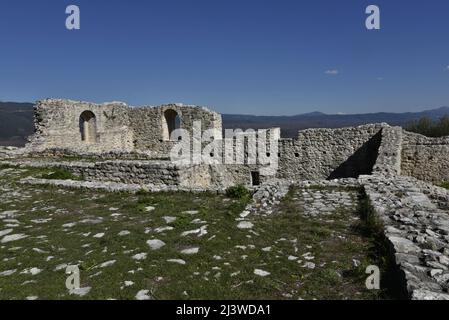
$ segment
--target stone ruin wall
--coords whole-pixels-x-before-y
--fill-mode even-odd
[[[35,110],[35,120],[36,132],[27,148],[30,152],[46,150],[47,153],[52,150],[57,154],[69,153],[82,156],[89,154],[93,157],[92,162],[104,163],[107,159],[135,160],[168,159],[169,150],[178,142],[169,140],[164,132],[165,119],[164,114],[167,110],[174,110],[181,120],[180,127],[192,133],[194,120],[200,120],[202,125],[201,130],[212,129],[219,149],[218,157],[222,156],[224,142],[221,115],[202,107],[172,104],[155,107],[132,108],[123,103],[113,103],[97,104],[65,100],[47,99],[37,103]],[[449,137],[441,138],[428,138],[418,134],[407,132],[398,127],[391,127],[386,124],[370,124],[357,127],[330,129],[308,129],[299,131],[297,139],[280,139],[280,128],[267,129],[266,133],[279,139],[279,150],[277,150],[279,165],[278,170],[274,176],[260,176],[260,183],[275,178],[294,180],[307,180],[355,177],[361,175],[378,174],[386,176],[399,175],[411,176],[426,181],[437,183],[449,180]],[[225,187],[235,184],[252,185],[252,172],[261,170],[261,164],[245,164],[197,165],[185,166],[180,170],[179,179],[205,188],[220,186]],[[80,130],[80,115],[85,111],[91,111],[95,116],[96,135],[94,143],[82,141]],[[127,182],[126,174],[134,175],[132,169],[123,171],[123,162],[114,169],[115,178],[120,177],[122,182]],[[156,174],[152,179],[149,172],[147,177],[141,176],[143,181],[159,181],[160,177]],[[97,179],[103,179],[100,172],[91,176]],[[95,170],[100,171],[104,169],[102,165],[98,165]],[[169,183],[182,183],[163,178]],[[272,151],[270,146],[267,150],[267,156]],[[246,158],[249,151],[245,148]]]
[[[362,126],[334,129],[308,129],[299,131],[297,139],[281,139],[279,147],[279,169],[277,177],[292,180],[309,180],[335,178],[356,177],[361,174],[370,174],[377,158],[377,154],[381,139],[381,130],[388,125],[380,124],[371,124]]]
[[[414,177],[421,180],[439,184],[444,181],[449,181],[449,137],[433,138],[429,138],[419,134],[404,131],[403,137],[402,154],[402,174],[405,175]]]
[[[35,107],[35,132],[26,148],[31,151],[42,151],[54,149],[68,153],[73,152],[81,154],[114,152],[121,153],[140,152],[149,154],[153,157],[167,157],[171,148],[177,141],[170,141],[168,131],[164,136],[164,128],[167,124],[164,114],[167,110],[174,111],[180,118],[180,128],[185,129],[191,134],[194,120],[201,121],[201,133],[208,129],[212,129],[215,139],[222,139],[222,124],[221,115],[202,107],[171,104],[158,107],[144,107],[134,108],[119,102],[99,104],[56,99],[48,99],[46,100],[38,101]],[[90,112],[94,115],[95,137],[92,141],[82,140],[81,117],[84,112]]]
[[[298,139],[280,139],[280,165],[277,177],[286,179],[299,180],[308,180],[342,178],[356,178],[360,175],[367,175],[374,174],[388,177],[401,175],[414,177],[420,180],[440,184],[445,181],[449,181],[449,137],[431,138],[418,134],[405,131],[400,127],[393,127],[386,124],[371,124],[357,127],[336,129],[308,129],[299,132]]]
[[[279,170],[276,175],[272,176],[260,174],[259,178],[261,183],[268,181],[273,178],[278,178],[290,180],[302,180],[325,179],[331,177],[332,173],[337,172],[343,177],[356,177],[360,174],[371,174],[377,158],[378,148],[386,145],[393,139],[381,139],[382,130],[390,130],[390,127],[379,124],[363,126],[356,128],[330,129],[310,129],[299,132],[299,139],[282,139],[279,154]],[[252,172],[261,172],[262,165],[258,164],[248,164],[245,157],[245,164],[187,165],[180,166],[172,164],[168,161],[154,161],[94,160],[85,164],[73,163],[64,167],[76,174],[82,175],[89,181],[107,181],[138,184],[175,185],[190,186],[197,188],[211,189],[224,188],[237,184],[252,185]],[[268,136],[280,137],[280,130],[276,128],[266,130]],[[218,146],[223,147],[224,140],[217,140]],[[269,145],[267,152],[273,151]],[[235,140],[233,146],[235,152]],[[383,163],[380,167],[386,167]]]
[[[403,129],[401,127],[397,127],[383,126],[381,133],[381,140],[377,152],[377,158],[373,168],[372,174],[384,176],[396,176],[401,174],[401,157]]]
[[[119,103],[109,103],[100,105],[84,102],[77,102],[66,100],[61,100],[47,99],[37,103],[35,107],[35,133],[31,138],[28,148],[35,150],[42,150],[56,148],[65,148],[76,151],[85,152],[107,152],[112,150],[131,151],[133,148],[133,133],[130,127],[129,120],[127,115],[128,109],[125,104]],[[82,141],[80,129],[80,115],[86,111],[91,111],[95,116],[96,135],[94,143]]]
[[[168,104],[156,108],[148,107],[144,107],[134,108],[130,110],[129,115],[130,122],[134,133],[134,141],[135,149],[142,151],[151,150],[161,155],[168,155],[172,147],[177,141],[171,141],[164,136],[164,113],[168,110],[173,110],[178,114],[180,121],[180,128],[187,130],[192,135],[194,125],[194,121],[201,121],[201,133],[209,129],[213,130],[215,139],[222,139],[222,120],[221,115],[204,107],[194,106],[185,106],[177,104]]]

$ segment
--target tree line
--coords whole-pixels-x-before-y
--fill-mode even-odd
[[[424,117],[418,120],[413,121],[407,124],[404,128],[408,131],[418,133],[430,137],[436,137],[449,136],[449,115],[446,115],[434,122],[430,117]]]

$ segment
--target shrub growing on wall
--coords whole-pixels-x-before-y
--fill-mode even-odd
[[[237,199],[241,199],[250,196],[250,192],[245,186],[241,185],[236,185],[238,186],[233,186],[226,189],[226,195],[231,198]]]

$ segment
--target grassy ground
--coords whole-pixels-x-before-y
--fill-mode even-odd
[[[251,230],[238,229],[236,219],[248,200],[234,200],[221,195],[209,194],[167,193],[130,195],[16,185],[16,180],[29,174],[40,175],[42,171],[0,168],[0,230],[13,229],[10,234],[25,234],[27,238],[0,244],[0,273],[9,270],[18,270],[9,276],[0,276],[0,299],[24,299],[31,296],[41,299],[134,299],[139,290],[149,290],[148,294],[155,299],[376,299],[388,297],[383,291],[368,291],[365,287],[365,266],[378,263],[378,258],[373,252],[375,241],[360,230],[360,220],[357,212],[337,212],[325,219],[305,217],[301,215],[293,199],[299,190],[292,189],[275,214],[269,217],[251,217],[254,226]],[[75,264],[81,267],[81,287],[91,287],[91,291],[84,297],[70,295],[65,287],[65,267],[55,271],[57,266]],[[160,249],[152,252],[146,242],[151,239],[159,239],[167,244]],[[200,236],[193,234],[182,236],[183,232],[196,229],[206,225],[207,234]],[[305,256],[313,256],[314,269],[304,268]],[[200,248],[197,254],[188,255],[180,252],[189,248]],[[42,271],[35,275],[21,273],[31,267]],[[256,268],[271,273],[264,277],[253,274]],[[141,253],[147,253],[146,259],[137,260],[132,257]],[[166,261],[169,259],[183,259],[186,265]],[[100,267],[104,262],[115,261],[111,266]],[[167,224],[165,217],[177,218]],[[129,231],[127,235],[118,236],[121,231]],[[360,266],[355,267],[354,260],[360,261]],[[148,206],[154,207],[153,211],[146,211]],[[172,227],[162,232],[158,228]],[[103,237],[93,237],[104,233]]]
[[[448,189],[449,189],[449,182],[443,182],[441,185],[441,187]]]

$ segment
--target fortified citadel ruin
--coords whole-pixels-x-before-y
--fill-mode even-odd
[[[0,149],[0,164],[30,167],[53,167],[62,168],[83,177],[83,181],[59,180],[51,181],[34,178],[22,180],[28,184],[53,184],[61,186],[135,192],[139,190],[158,191],[172,190],[221,192],[230,186],[243,185],[254,189],[253,201],[242,216],[243,221],[253,214],[268,215],[293,184],[305,189],[315,186],[326,187],[357,187],[364,191],[376,215],[383,223],[385,237],[391,245],[392,251],[406,296],[415,299],[449,299],[449,192],[437,185],[449,180],[449,137],[429,138],[381,123],[338,129],[309,129],[300,131],[295,139],[281,139],[281,129],[275,128],[238,133],[229,139],[222,127],[221,115],[203,107],[172,104],[155,107],[130,107],[123,103],[97,104],[64,100],[46,99],[35,105],[35,133],[25,148],[14,150]],[[202,161],[173,162],[170,151],[184,143],[191,152],[198,143],[202,152]],[[184,129],[189,138],[176,136],[176,129]],[[195,155],[192,151],[189,155],[189,161]],[[255,147],[251,147],[251,141],[256,141]]]

